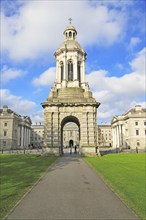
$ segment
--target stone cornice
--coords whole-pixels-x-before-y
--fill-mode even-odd
[[[60,102],[56,103],[50,102],[45,102],[41,103],[41,104],[43,108],[50,106],[53,107],[51,106],[66,107],[70,106],[74,107],[75,105],[75,107],[82,106],[93,106],[97,108],[99,107],[100,103],[98,102],[94,102],[80,103],[64,103]]]
[[[85,54],[87,53],[77,48],[72,49],[68,48],[60,48],[62,49],[58,49],[54,54],[55,58],[56,57],[61,54],[65,51],[66,53],[69,52],[77,52],[82,55],[86,57],[87,54]]]

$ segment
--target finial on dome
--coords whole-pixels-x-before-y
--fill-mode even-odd
[[[68,19],[70,24],[71,24],[72,20],[72,18],[70,18]]]

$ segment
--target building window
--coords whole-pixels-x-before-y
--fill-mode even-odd
[[[63,79],[64,67],[63,62],[61,62],[61,82]]]
[[[4,136],[7,136],[7,131],[4,131]]]
[[[140,146],[140,142],[138,140],[137,142],[137,146]]]
[[[138,122],[135,122],[136,127],[138,124]]]
[[[6,121],[4,124],[5,128],[7,125]]]
[[[146,134],[146,129],[145,131],[145,136]]]
[[[144,125],[146,126],[146,121],[144,121]]]
[[[136,135],[139,135],[139,130],[136,130]]]
[[[81,80],[81,69],[80,62],[78,62],[78,68],[77,66],[78,74],[78,79],[80,83]]]
[[[73,64],[71,60],[68,62],[68,79],[69,81],[73,81]]]

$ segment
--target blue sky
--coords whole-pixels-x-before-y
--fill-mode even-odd
[[[20,114],[30,116],[33,122],[43,122],[43,110],[40,103],[45,101],[55,80],[55,63],[54,53],[63,41],[63,32],[68,24],[68,18],[72,17],[72,23],[75,27],[78,33],[77,40],[87,53],[86,68],[86,81],[88,81],[90,88],[97,101],[101,103],[98,109],[98,122],[110,122],[113,116],[122,114],[137,104],[141,104],[145,108],[145,44],[146,40],[145,35],[145,28],[146,22],[145,18],[146,4],[144,0],[131,0],[85,1],[62,1],[32,0],[14,1],[2,0],[1,3],[1,106],[6,105],[13,110]]]

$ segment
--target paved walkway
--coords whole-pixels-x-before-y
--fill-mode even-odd
[[[98,176],[84,161],[84,160],[77,156],[66,156],[59,158],[37,185],[32,189],[30,193],[26,195],[19,204],[9,216],[7,219],[12,220],[57,220],[55,219],[62,220],[99,220],[131,220],[138,219],[132,211],[127,208],[120,200],[102,181]]]

